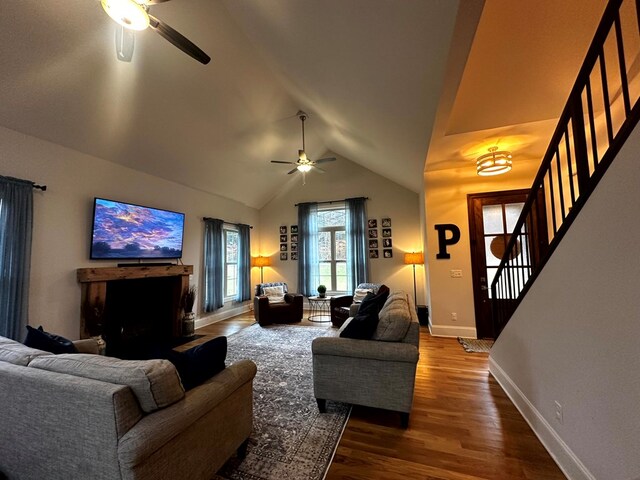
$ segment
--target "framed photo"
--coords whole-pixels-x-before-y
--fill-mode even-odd
[[[280,243],[283,243],[287,242],[287,236],[286,234],[284,235],[280,235]]]
[[[377,249],[378,247],[378,241],[377,239],[375,240],[369,240],[369,249]]]
[[[392,250],[390,249],[384,249],[383,252],[383,257],[386,258],[392,258],[393,256]]]
[[[392,236],[392,232],[391,228],[385,228],[383,229],[382,230],[382,237],[390,237]]]
[[[287,232],[287,226],[280,226],[279,228],[280,234],[286,234]]]
[[[383,218],[382,217],[381,222],[383,228],[387,227],[391,227],[391,219],[389,218]]]
[[[290,257],[291,260],[298,260],[298,253],[294,251],[292,251]]]
[[[298,232],[298,225],[292,225],[290,231],[290,233],[295,234],[293,233],[297,234]]]
[[[372,249],[374,250],[369,250],[369,258],[379,258],[379,253],[378,249]]]
[[[287,260],[288,256],[289,255],[285,252],[281,252],[280,255],[280,260]]]
[[[287,245],[285,242],[284,244],[280,244],[280,251],[282,252],[286,252],[288,250]]]
[[[298,250],[298,244],[296,243],[291,243],[291,252],[297,252]]]
[[[384,238],[383,241],[383,247],[386,248],[391,248],[392,246],[392,239],[390,238]]]
[[[374,238],[378,238],[378,230],[376,229],[369,229],[368,232],[368,238],[372,239]]]
[[[292,234],[291,237],[291,242],[293,242],[297,243],[298,241],[298,235],[296,234]]]
[[[368,228],[372,229],[373,228],[377,228],[377,219],[369,219],[368,222]]]

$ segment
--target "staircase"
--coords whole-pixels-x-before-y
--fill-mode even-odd
[[[640,119],[640,0],[610,0],[560,118],[519,219],[515,227],[491,287],[494,333],[497,338],[538,276]],[[546,215],[546,228],[541,228],[535,220]]]

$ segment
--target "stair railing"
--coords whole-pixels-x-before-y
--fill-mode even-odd
[[[610,0],[607,6],[546,152],[491,286],[494,336],[498,336],[556,248],[594,189],[640,119],[640,29],[640,0]],[[546,226],[537,220],[546,217]]]

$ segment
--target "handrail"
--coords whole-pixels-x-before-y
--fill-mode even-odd
[[[631,68],[640,60],[640,51],[625,50],[625,43],[638,45],[640,36],[640,0],[610,0],[607,6],[566,104],[508,244],[491,286],[494,337],[498,336],[528,291],[613,160],[640,119],[640,77],[629,78],[627,59],[632,57]],[[632,20],[628,13],[632,8],[636,12]],[[546,223],[539,221],[546,216]]]

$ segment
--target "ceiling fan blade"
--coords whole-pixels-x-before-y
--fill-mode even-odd
[[[135,35],[133,31],[122,26],[117,26],[115,30],[115,38],[117,59],[124,62],[131,62],[135,43]]]
[[[298,171],[297,167],[288,172],[289,175],[294,173]]]
[[[314,165],[312,165],[313,168],[320,173],[325,173],[327,172],[323,169]]]
[[[327,157],[315,161],[314,163],[316,164],[320,164],[334,161],[337,159],[334,157]]]
[[[192,42],[175,30],[151,15],[149,15],[150,23],[150,27],[172,44],[196,60],[204,64],[208,64],[210,60],[209,56]]]
[[[271,163],[284,164],[295,164],[295,162],[285,161],[271,161]]]
[[[164,3],[171,0],[136,0],[136,3],[143,5],[153,5],[157,4]]]

